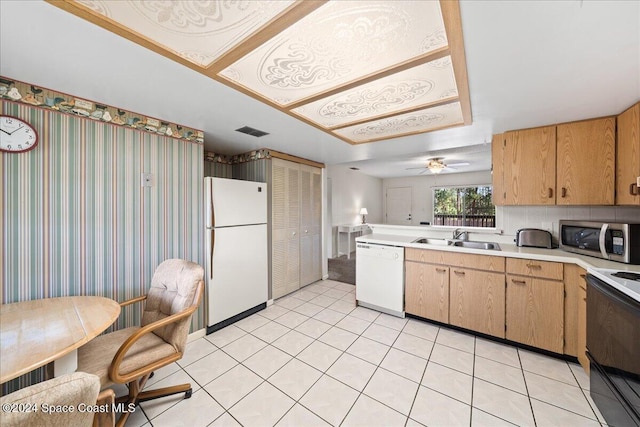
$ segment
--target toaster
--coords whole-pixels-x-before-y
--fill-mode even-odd
[[[546,248],[550,249],[554,248],[552,240],[552,236],[550,232],[545,230],[531,228],[517,229],[515,242],[516,246],[525,247],[529,247]]]

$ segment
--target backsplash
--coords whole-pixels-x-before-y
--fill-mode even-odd
[[[553,236],[557,239],[558,235],[559,221],[564,219],[581,220],[603,220],[621,222],[640,222],[640,207],[616,206],[496,206],[496,227],[503,230],[505,235],[515,235],[516,231],[522,228],[536,228],[545,229],[552,232]]]

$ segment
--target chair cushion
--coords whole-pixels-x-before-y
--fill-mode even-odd
[[[98,376],[102,387],[107,387],[115,382],[109,377],[108,370],[117,351],[127,338],[140,329],[139,327],[132,327],[99,336],[78,349],[78,371],[88,372]],[[177,353],[175,348],[153,333],[147,333],[129,349],[120,367],[120,373],[125,374],[148,365],[161,358]]]
[[[32,408],[34,404],[38,411],[3,411],[0,417],[2,426],[83,426],[92,426],[94,414],[90,412],[78,412],[78,406],[81,402],[88,406],[95,405],[100,388],[100,382],[97,376],[81,372],[76,372],[46,381],[24,388],[0,398],[0,404],[11,404],[24,405],[23,408]],[[74,407],[74,412],[68,413],[60,412],[46,413],[41,405],[45,403],[49,406],[70,405]]]
[[[160,264],[156,269],[152,278],[151,286],[147,295],[141,325],[145,326],[151,323],[182,311],[194,304],[199,283],[203,280],[204,270],[199,264],[180,259],[168,259]],[[154,333],[172,345],[179,351],[184,352],[191,319],[187,318],[154,331]]]

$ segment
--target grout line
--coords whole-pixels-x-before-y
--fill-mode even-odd
[[[471,427],[473,423],[473,403],[474,393],[475,373],[476,363],[477,339],[474,338],[474,344],[472,372],[471,391],[470,412],[469,426]]]
[[[218,350],[221,350],[237,362],[231,369],[234,369],[236,366],[241,365],[256,375],[260,378],[259,384],[241,398],[228,409],[231,409],[242,401],[259,387],[266,383],[275,388],[294,401],[294,404],[280,417],[276,423],[280,421],[298,404],[304,408],[325,421],[326,420],[304,405],[300,402],[318,382],[325,376],[329,377],[328,379],[336,381],[359,393],[341,420],[339,424],[343,422],[349,415],[362,395],[364,394],[369,398],[399,414],[406,417],[405,425],[410,418],[409,416],[415,404],[420,387],[423,387],[422,382],[425,379],[426,371],[430,363],[439,364],[431,360],[436,344],[439,344],[459,351],[468,352],[455,347],[450,347],[449,345],[438,343],[437,340],[440,335],[442,328],[436,325],[437,330],[433,341],[427,339],[423,336],[414,334],[414,333],[405,332],[409,323],[408,321],[404,323],[402,329],[398,330],[394,328],[390,328],[384,324],[376,323],[377,320],[381,319],[380,315],[376,316],[373,320],[362,319],[356,316],[351,316],[368,324],[364,330],[360,333],[356,333],[343,327],[337,326],[337,324],[353,313],[353,311],[357,309],[357,306],[349,311],[349,313],[344,313],[333,309],[329,307],[322,307],[322,310],[313,316],[309,316],[296,312],[295,310],[280,306],[283,309],[287,311],[273,319],[266,318],[269,322],[273,322],[288,329],[285,333],[271,342],[267,342],[253,334],[257,328],[250,332],[245,331],[241,328],[239,328],[243,333],[243,335],[225,344],[227,346],[245,336],[249,335],[261,341],[266,343],[267,346],[271,346],[285,353],[285,354],[291,358],[283,365],[275,371],[266,379],[263,378],[243,363],[266,348],[266,346],[253,353],[243,361],[239,362],[220,347],[207,340],[215,349],[214,351],[190,363],[187,367],[196,362],[208,356]],[[388,370],[381,366],[384,361],[389,355],[392,348],[405,354],[425,360],[422,356],[419,356],[404,350],[393,347],[396,344],[402,333],[405,333],[410,336],[432,342],[432,345],[424,368],[411,404],[408,416],[391,407],[385,403],[366,395],[364,391],[368,386],[378,371],[382,370],[391,373],[414,383],[417,382],[404,376]],[[344,354],[349,354],[351,356],[370,364],[371,362],[348,352],[348,351],[361,337],[374,343],[388,347],[377,364],[373,363],[375,367],[373,372],[362,388],[362,391],[358,390],[329,374],[328,372]],[[280,371],[294,359],[316,370],[321,372],[321,373],[317,380],[301,395],[299,399],[294,399],[269,381],[276,373]],[[316,341],[340,352],[337,358],[323,371],[321,371],[313,366],[298,358],[298,356]],[[329,328],[317,337],[310,336],[288,326],[275,321],[276,319],[292,312],[307,317],[305,322],[309,320],[310,318],[329,326]],[[311,342],[301,350],[294,356],[276,347],[273,343],[292,331],[295,331],[304,335],[310,338]],[[324,336],[333,328],[337,328],[339,329],[355,335],[356,337],[345,350],[326,343],[320,340]],[[369,338],[363,335],[373,326],[371,325],[376,325],[380,327],[384,327],[397,332],[397,334],[390,345],[378,341],[374,339]],[[473,422],[473,408],[474,396],[473,392],[476,378],[476,363],[480,355],[476,354],[477,350],[477,340],[474,336],[474,341],[473,358],[471,390],[471,403],[470,405],[460,401],[460,402],[470,406],[470,423]],[[314,317],[326,309],[332,310],[340,313],[344,317],[334,324],[333,324],[317,319]],[[532,405],[532,397],[530,396],[526,379],[524,375],[525,370],[522,366],[522,361],[520,352],[517,352],[520,369],[525,384],[526,394],[528,399],[531,412],[535,422],[535,416]],[[229,372],[230,369],[222,373],[200,388],[205,390],[206,393],[215,401],[219,404],[209,393],[205,388],[209,383],[214,381]],[[585,391],[577,380],[574,372],[572,370],[572,375],[578,385],[578,386],[593,412],[591,404],[586,398]],[[164,378],[167,378],[181,370],[185,372],[189,378],[190,378],[199,385],[197,381],[186,372],[185,368],[177,364],[179,370]],[[566,408],[558,407],[560,409],[570,412],[587,419],[592,419],[587,416],[570,411]],[[178,401],[153,417],[157,417],[180,402]],[[556,379],[547,377],[542,374],[542,377],[568,385],[572,385]],[[476,408],[479,411],[483,412],[500,419],[502,418]],[[146,419],[151,422],[145,411],[140,407]],[[497,384],[493,385],[500,387],[513,392],[515,391]],[[438,391],[432,389],[433,391],[448,397],[447,395]],[[598,423],[600,421],[594,411],[595,419]],[[225,411],[234,419],[229,410],[225,409]],[[491,359],[487,359],[497,363],[502,363],[502,362]],[[552,406],[556,406],[547,402],[543,402]],[[348,305],[354,303],[345,301]],[[295,299],[295,292],[291,297]],[[505,364],[503,365],[511,367],[511,365]],[[265,326],[270,323],[265,324],[260,327]],[[469,375],[465,371],[464,375]],[[342,301],[342,299],[338,299],[337,301]],[[461,372],[455,369],[453,371]],[[445,366],[449,369],[453,369],[452,368]],[[223,412],[220,416],[224,416]],[[533,374],[540,375],[534,372]],[[451,398],[457,401],[457,399]],[[300,325],[295,326],[299,327]]]

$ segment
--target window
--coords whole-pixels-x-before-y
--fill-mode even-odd
[[[433,225],[448,226],[487,227],[495,227],[495,207],[492,202],[492,186],[486,185],[484,186],[452,187],[437,187],[433,188]]]

